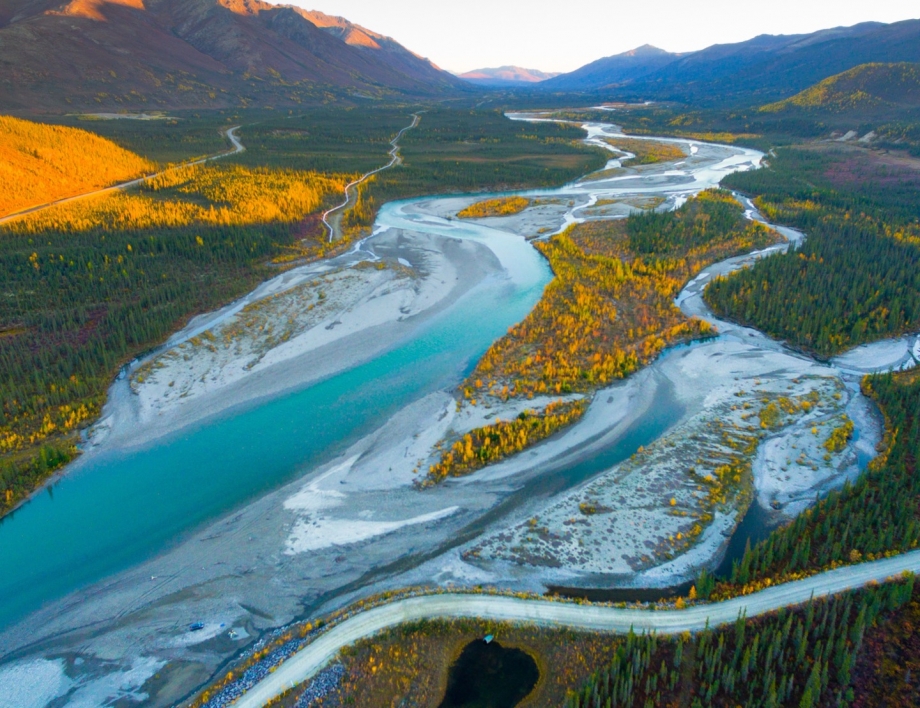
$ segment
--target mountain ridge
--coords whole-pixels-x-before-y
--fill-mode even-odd
[[[288,5],[275,5],[259,0],[5,0],[0,9],[0,108],[9,109],[165,108],[246,106],[254,103],[288,105],[321,98],[331,87],[374,96],[393,92],[408,95],[436,95],[464,90],[468,85],[384,36],[344,20]]]
[[[920,62],[920,20],[906,20],[890,24],[870,22],[847,27],[837,27],[800,35],[760,35],[744,42],[714,45],[692,53],[676,55],[659,50],[657,66],[642,61],[643,55],[628,52],[599,60],[539,85],[539,89],[614,93],[617,99],[671,101],[704,105],[717,103],[762,104],[785,99],[828,77],[865,63],[876,62]]]

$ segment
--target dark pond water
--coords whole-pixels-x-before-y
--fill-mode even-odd
[[[751,505],[733,535],[726,551],[724,558],[715,572],[716,577],[727,578],[731,576],[734,562],[741,560],[748,545],[752,547],[761,541],[766,539],[777,526],[778,522],[773,513],[764,508],[755,500]]]
[[[694,583],[690,581],[680,585],[663,588],[581,588],[549,585],[546,595],[557,596],[573,599],[582,599],[592,602],[609,602],[613,603],[626,602],[654,602],[664,599],[670,599],[686,595]]]
[[[522,650],[504,647],[496,641],[487,644],[484,640],[478,639],[467,645],[455,663],[451,666],[446,694],[439,708],[512,708],[520,703],[534,688],[539,678],[539,670],[533,658]]]

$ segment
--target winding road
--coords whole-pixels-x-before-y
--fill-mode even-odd
[[[373,176],[402,163],[402,159],[399,153],[400,148],[399,142],[404,134],[418,125],[420,120],[420,113],[412,114],[413,120],[411,124],[400,130],[390,143],[391,149],[388,153],[391,159],[389,163],[366,174],[345,186],[345,200],[337,206],[323,213],[322,221],[328,230],[330,243],[335,240],[339,219],[334,226],[329,219],[333,214],[348,207],[354,197],[356,198],[358,193],[356,188]]]
[[[530,623],[591,631],[625,633],[631,630],[668,635],[697,631],[735,621],[742,614],[753,617],[827,596],[862,587],[873,582],[881,582],[905,572],[920,572],[920,550],[897,557],[841,568],[797,581],[772,587],[757,593],[719,603],[698,605],[682,610],[655,611],[472,594],[444,594],[403,599],[364,611],[338,624],[293,656],[234,704],[235,708],[259,708],[292,687],[309,679],[335,658],[341,649],[383,630],[408,622],[423,620],[472,618],[485,620]]]
[[[226,130],[222,134],[232,143],[232,149],[228,151],[172,166],[167,169],[108,187],[61,199],[29,208],[0,218],[0,225],[50,208],[109,193],[126,190],[140,185],[147,180],[183,168],[202,164],[244,152],[246,148],[235,133],[242,126],[236,126]]]

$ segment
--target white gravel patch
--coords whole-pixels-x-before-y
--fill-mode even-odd
[[[302,518],[298,520],[287,541],[285,553],[291,555],[320,550],[336,546],[353,545],[380,536],[386,535],[403,528],[441,520],[452,515],[458,511],[459,507],[454,506],[439,511],[421,515],[412,518],[395,521],[368,521],[357,519]]]
[[[66,694],[70,689],[73,682],[66,674],[63,660],[54,660],[38,659],[13,664],[0,669],[0,708],[43,708],[51,701]]]
[[[155,673],[167,663],[165,660],[159,660],[149,657],[137,657],[130,665],[97,678],[91,679],[76,689],[63,708],[98,708],[111,705],[118,701],[128,701],[140,704],[148,698],[147,694],[139,690]]]
[[[911,350],[911,340],[906,338],[891,340],[886,340],[857,347],[844,354],[834,358],[831,362],[838,368],[856,373],[874,373],[913,367],[916,363],[916,359]]]

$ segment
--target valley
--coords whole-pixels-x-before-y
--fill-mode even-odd
[[[458,49],[497,68],[451,73],[381,32],[323,12],[253,0],[11,0],[0,6],[0,558],[0,708],[427,706],[441,708],[604,708],[869,707],[920,703],[916,686],[920,501],[915,458],[920,441],[920,69],[920,20],[870,21],[802,34],[770,34],[676,53],[653,46],[673,17],[643,24],[618,9],[614,53],[569,72],[543,71],[586,48],[597,27],[582,27],[577,48],[561,35],[519,66],[495,58],[537,35],[521,28],[482,50],[504,8],[469,35],[443,34],[425,13],[360,16],[447,57]],[[701,28],[720,37],[736,20],[726,17]],[[469,27],[465,6],[456,6],[450,28]]]
[[[438,390],[447,342],[454,362],[474,355],[531,308],[549,277],[541,258],[523,237],[561,230],[598,200],[628,200],[655,195],[674,201],[706,188],[733,170],[753,166],[760,157],[752,151],[693,143],[687,169],[660,179],[671,165],[637,167],[631,180],[577,182],[555,193],[527,192],[535,213],[463,222],[446,218],[481,198],[427,198],[385,206],[376,220],[375,235],[338,260],[295,268],[219,315],[195,321],[160,353],[136,363],[111,392],[103,423],[93,433],[95,446],[77,463],[82,473],[61,480],[53,506],[34,502],[12,518],[40,535],[42,506],[59,516],[70,495],[99,497],[93,479],[119,479],[119,466],[142,464],[150,471],[135,477],[160,488],[155,470],[199,469],[195,495],[176,498],[175,519],[202,525],[185,542],[111,581],[78,591],[80,612],[60,615],[53,602],[40,612],[46,645],[58,654],[73,639],[103,655],[126,642],[144,649],[121,672],[155,664],[152,655],[200,654],[196,647],[215,633],[191,637],[174,624],[176,615],[209,617],[205,627],[233,627],[237,636],[251,635],[267,621],[302,614],[304,573],[310,573],[313,614],[381,588],[411,585],[431,575],[450,585],[493,583],[492,577],[523,591],[551,582],[618,582],[667,585],[695,576],[697,566],[720,551],[756,488],[768,495],[772,478],[791,514],[819,486],[857,473],[856,449],[847,447],[827,464],[816,474],[809,459],[799,459],[790,472],[802,479],[800,497],[783,483],[777,455],[741,463],[716,431],[706,465],[750,465],[735,493],[703,505],[689,478],[686,497],[668,491],[656,503],[638,489],[623,498],[631,477],[654,488],[655,465],[669,471],[675,462],[669,437],[705,439],[707,428],[734,408],[742,431],[747,410],[763,411],[763,396],[799,395],[817,404],[800,420],[784,421],[773,434],[787,446],[824,438],[806,431],[819,424],[828,436],[845,409],[860,426],[862,450],[870,452],[881,431],[869,410],[833,371],[787,353],[776,345],[712,319],[722,337],[662,356],[649,368],[596,395],[582,422],[539,447],[443,489],[422,493],[414,486],[420,464],[449,430],[462,434],[483,419],[472,410],[454,412],[454,398]],[[378,411],[360,422],[344,407],[340,425],[368,431],[326,463],[324,448],[341,433],[319,431],[309,463],[302,456],[313,424],[268,435],[291,411],[312,409],[340,385],[372,375],[377,391],[386,375],[374,359],[415,368],[416,384],[407,390],[398,376],[366,410],[391,412],[385,425]],[[611,527],[597,537],[635,559],[621,567],[604,545],[591,563],[579,565],[573,557],[534,564],[534,554],[504,556],[495,540],[515,534],[522,517],[549,540],[563,532],[578,549],[618,506],[648,508],[653,521],[629,551],[630,530]],[[292,435],[303,442],[273,462],[280,482],[295,467],[310,463],[315,472],[249,504],[238,506],[265,482],[264,450],[286,450]],[[464,353],[450,336],[499,294],[508,305],[506,325],[475,326],[481,339]],[[699,296],[699,282],[746,262],[742,256],[702,272],[678,302],[688,314],[708,316]],[[159,531],[148,539],[161,544],[181,527],[165,525],[162,507],[154,516],[136,514],[124,533],[133,535],[156,517]],[[120,497],[106,505],[122,514],[149,493],[111,488]],[[247,431],[227,457],[210,452],[234,428]],[[276,592],[267,606],[262,584],[288,575],[291,591]],[[237,506],[230,516],[206,524],[201,511]],[[427,353],[429,374],[413,362],[411,351]],[[509,405],[494,403],[486,416],[506,416]],[[240,469],[227,497],[228,463]],[[372,513],[376,498],[387,498],[386,514]],[[725,381],[719,402],[710,393],[719,378]],[[412,529],[421,523],[428,530],[424,545]],[[409,332],[425,333],[425,346],[414,345]],[[601,473],[598,480],[569,494],[568,489]],[[68,514],[84,527],[78,503]],[[574,513],[588,524],[565,527]],[[3,642],[16,642],[16,627],[5,632]],[[582,505],[594,505],[600,514],[583,514]],[[157,546],[134,550],[139,560]],[[592,139],[610,128],[594,124]],[[646,542],[666,546],[652,555]],[[105,564],[93,572],[111,573],[115,566]],[[92,630],[67,630],[72,621]],[[112,613],[124,619],[100,625]],[[807,392],[791,381],[809,381]]]

